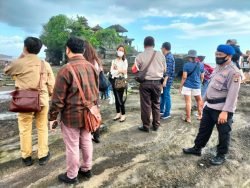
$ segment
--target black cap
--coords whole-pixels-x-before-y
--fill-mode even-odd
[[[171,50],[171,44],[169,42],[165,42],[162,44],[162,48],[164,48],[169,51]]]

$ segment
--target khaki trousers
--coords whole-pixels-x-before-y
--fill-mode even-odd
[[[32,154],[32,126],[33,118],[35,119],[36,129],[37,127],[38,141],[38,157],[39,159],[43,157],[47,156],[49,150],[48,147],[48,111],[49,107],[47,106],[43,106],[41,111],[36,113],[31,112],[27,113],[19,113],[18,116],[18,123],[20,139],[20,145],[22,158],[26,158],[31,156]]]

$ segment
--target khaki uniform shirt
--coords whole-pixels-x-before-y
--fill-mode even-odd
[[[162,53],[157,51],[155,56],[145,75],[145,80],[159,80],[163,78],[163,75],[166,71],[166,61],[165,57]],[[144,52],[140,53],[136,58],[135,60],[135,64],[137,68],[139,71],[143,71],[150,61],[154,52],[154,49],[152,48],[146,48]]]
[[[49,96],[51,96],[53,92],[55,81],[54,75],[51,67],[50,64],[44,61],[40,60],[38,56],[34,54],[28,54],[23,57],[13,61],[13,62],[4,69],[5,74],[9,75],[13,77],[15,81],[15,87],[19,89],[38,89],[39,87],[39,83],[41,71],[41,63],[43,62],[44,64],[42,74],[42,81],[40,95],[40,100],[41,106],[48,106],[49,104]]]
[[[211,104],[207,103],[208,107],[213,109],[223,111],[230,112],[234,113],[236,107],[239,89],[240,89],[241,78],[239,70],[236,66],[231,63],[231,64],[221,67],[223,66],[217,66],[211,76],[211,80],[208,86],[206,94],[204,99],[204,103],[207,99],[211,99],[226,98],[226,102],[224,103]]]

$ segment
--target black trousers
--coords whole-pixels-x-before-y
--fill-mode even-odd
[[[125,89],[117,90],[116,90],[114,86],[115,84],[115,79],[112,79],[111,83],[112,85],[114,95],[115,99],[116,112],[118,113],[122,113],[120,114],[125,115],[125,105],[123,101],[123,97]]]
[[[233,113],[228,113],[228,118],[226,123],[222,124],[218,124],[218,118],[221,111],[215,110],[210,108],[206,106],[203,110],[203,116],[201,120],[198,134],[195,140],[195,146],[201,148],[205,147],[210,138],[211,135],[214,127],[216,125],[219,135],[219,143],[217,146],[217,153],[220,154],[227,154],[228,152],[230,140],[230,135],[233,119]]]

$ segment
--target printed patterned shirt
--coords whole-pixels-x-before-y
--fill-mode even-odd
[[[52,98],[52,103],[49,112],[49,120],[51,121],[56,120],[59,113],[61,113],[61,120],[66,126],[71,127],[84,127],[84,114],[83,112],[85,107],[81,98],[79,90],[76,83],[73,79],[73,76],[70,71],[67,64],[62,67],[58,73],[55,86],[54,91]],[[99,94],[98,83],[99,79],[98,78],[98,74],[94,66],[89,63],[83,56],[75,56],[74,58],[70,59],[68,63],[70,63],[75,71],[83,90],[86,100],[89,105],[93,105],[97,102]]]
[[[171,86],[173,82],[175,75],[175,61],[173,55],[170,53],[169,53],[165,56],[166,58],[166,72],[164,76],[168,76],[167,85]]]

